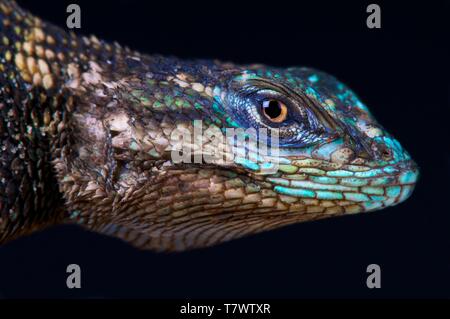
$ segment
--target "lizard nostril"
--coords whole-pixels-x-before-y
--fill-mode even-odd
[[[375,155],[375,157],[384,161],[389,161],[393,159],[393,154],[392,149],[388,147],[385,143],[382,143],[378,141],[373,143],[371,148],[373,151]]]
[[[392,153],[390,149],[389,149],[384,145],[383,144],[380,148],[380,150],[381,156],[383,160],[387,161],[392,159]]]

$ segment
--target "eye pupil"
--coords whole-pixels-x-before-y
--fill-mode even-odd
[[[279,102],[274,100],[270,100],[267,106],[266,108],[265,106],[265,112],[270,118],[274,118],[278,117],[281,113],[281,107]]]
[[[277,100],[267,100],[263,101],[263,106],[262,110],[264,114],[267,118],[273,122],[279,123],[284,121],[286,119],[287,113],[287,108],[285,104]]]

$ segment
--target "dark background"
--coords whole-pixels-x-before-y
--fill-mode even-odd
[[[76,33],[90,34],[126,45],[143,52],[174,55],[185,58],[216,58],[241,63],[258,62],[276,66],[310,66],[332,73],[355,90],[380,122],[399,140],[421,167],[421,178],[412,197],[401,205],[376,212],[294,225],[209,248],[185,253],[163,254],[136,250],[122,241],[88,232],[74,226],[61,226],[17,240],[0,248],[0,297],[10,298],[29,297],[71,298],[76,297],[100,298],[167,297],[190,298],[226,297],[321,298],[423,297],[450,298],[450,189],[449,185],[450,149],[448,116],[448,50],[449,35],[444,31],[450,10],[447,2],[375,2],[381,5],[382,29],[366,28],[366,6],[372,2],[276,1],[271,2],[187,1],[177,3],[169,1],[19,1],[23,6],[45,19],[65,27],[67,4],[80,3],[82,15],[82,29]],[[66,266],[72,263],[80,264],[82,271],[82,289],[66,289]],[[370,290],[366,286],[366,266],[373,263],[380,264],[382,271],[382,288]]]

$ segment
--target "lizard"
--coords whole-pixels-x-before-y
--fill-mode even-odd
[[[100,40],[94,36],[83,36],[43,21],[20,7],[14,1],[0,0],[0,242],[4,243],[50,226],[65,223],[78,224],[88,230],[120,238],[138,248],[159,251],[181,251],[210,246],[230,240],[295,223],[378,210],[401,203],[411,195],[419,175],[418,166],[399,142],[378,123],[367,107],[349,87],[330,74],[308,67],[272,67],[259,64],[241,65],[213,60],[187,60],[171,57],[143,54],[117,44]],[[239,146],[241,156],[231,156],[229,161],[174,161],[174,152],[181,139],[172,137],[180,129],[195,135],[195,121],[202,123],[200,131],[234,129],[244,131],[250,129],[264,130],[276,138],[277,162],[267,157],[249,157],[249,146]],[[232,140],[222,138],[216,145],[207,134],[202,134],[193,157],[210,155],[213,145],[229,146]]]

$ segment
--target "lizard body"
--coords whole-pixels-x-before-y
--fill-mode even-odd
[[[404,201],[412,192],[418,176],[417,166],[400,144],[377,123],[367,108],[350,89],[330,75],[310,68],[275,68],[262,65],[238,65],[207,60],[187,61],[170,57],[143,54],[90,37],[80,37],[45,22],[18,7],[15,2],[0,0],[0,243],[56,223],[77,223],[91,230],[121,238],[140,248],[158,250],[182,250],[208,246],[246,235],[298,222],[381,209]],[[200,158],[214,152],[216,145],[206,131],[223,131],[227,128],[244,129],[265,129],[279,136],[279,163],[273,170],[267,158],[232,157],[227,163],[214,159],[208,162],[178,163],[173,160],[173,151],[179,147],[178,131],[195,134],[195,121],[201,121],[201,140],[187,143]],[[218,142],[225,149],[231,142],[225,139]],[[240,148],[245,156],[252,152],[247,148]]]

